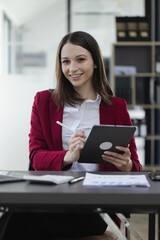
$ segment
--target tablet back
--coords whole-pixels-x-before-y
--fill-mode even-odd
[[[133,126],[105,125],[94,125],[88,137],[84,147],[81,152],[80,158],[79,161],[81,163],[106,163],[104,164],[108,163],[102,159],[102,154],[107,150],[122,153],[124,152],[121,152],[114,147],[118,146],[122,146],[127,147],[131,140],[134,133],[137,127]]]

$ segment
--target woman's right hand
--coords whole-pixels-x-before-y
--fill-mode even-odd
[[[63,161],[63,167],[64,167],[70,164],[79,160],[80,155],[81,151],[83,148],[86,141],[86,138],[84,130],[81,130],[81,132],[78,132],[74,133],[68,143],[69,145],[69,149],[65,155]]]

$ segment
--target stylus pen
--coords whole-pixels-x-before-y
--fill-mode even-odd
[[[80,176],[82,177],[78,177],[71,180],[68,182],[71,184],[78,182],[84,179],[86,177],[84,176]]]
[[[64,124],[60,123],[62,122],[56,121],[56,123],[65,128],[66,128],[74,133],[75,133],[75,131]]]

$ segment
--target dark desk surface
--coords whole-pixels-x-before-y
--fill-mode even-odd
[[[145,174],[151,186],[150,188],[144,187],[104,187],[106,186],[98,187],[88,187],[82,185],[83,181],[73,184],[68,184],[68,183],[57,185],[46,185],[29,183],[28,181],[14,183],[4,184],[0,184],[0,206],[8,207],[11,209],[33,209],[31,210],[40,209],[53,209],[53,210],[64,207],[64,208],[79,209],[87,208],[88,209],[94,209],[101,208],[105,211],[132,212],[144,212],[148,213],[153,212],[160,212],[160,182],[154,182],[150,180],[147,173],[128,173],[131,174]],[[83,172],[20,172],[18,173],[31,174],[57,174],[74,175],[75,177],[86,174]],[[123,173],[118,173],[112,172],[108,173],[102,172],[98,174],[125,174]]]

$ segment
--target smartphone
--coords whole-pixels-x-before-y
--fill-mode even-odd
[[[156,181],[160,181],[160,172],[153,172],[149,173],[149,175],[150,179],[151,177],[151,180]]]

